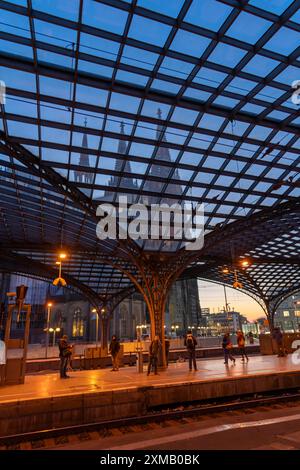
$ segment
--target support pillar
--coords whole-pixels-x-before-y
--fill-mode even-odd
[[[142,295],[147,306],[149,312],[151,324],[151,339],[153,340],[155,336],[158,336],[162,345],[159,357],[159,367],[162,369],[166,368],[165,335],[164,325],[165,323],[165,310],[167,298],[173,283],[177,280],[187,263],[185,255],[181,257],[168,254],[153,253],[133,259],[138,272],[135,276],[127,274],[136,286]]]
[[[101,324],[101,340],[100,338],[101,350],[102,350],[104,355],[108,355],[108,343],[109,329],[110,319],[108,315],[107,314],[103,315],[102,316],[100,312],[101,318],[100,316]]]

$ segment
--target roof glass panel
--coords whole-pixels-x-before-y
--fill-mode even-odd
[[[281,96],[282,96],[283,92],[284,91],[270,86],[267,86],[263,88],[257,93],[256,97],[265,101],[272,102]]]
[[[299,46],[300,42],[300,32],[289,29],[291,28],[282,27],[264,46],[267,49],[280,53],[284,55],[289,55]]]
[[[160,67],[159,72],[170,76],[177,77],[182,79],[186,79],[187,77],[193,69],[194,65],[192,64],[168,57],[165,57]]]
[[[211,93],[210,93],[200,90],[193,88],[187,88],[185,92],[184,91],[184,96],[188,98],[193,98],[191,99],[202,101],[200,102],[205,102],[212,96]]]
[[[101,77],[112,77],[113,70],[112,68],[93,63],[81,60],[79,60],[78,65],[78,70],[82,71],[87,72],[96,76]]]
[[[106,31],[110,31],[119,34],[123,34],[128,14],[123,11],[101,3],[96,1],[90,0],[84,0],[83,15],[83,23],[94,27],[98,29],[102,29]]]
[[[0,79],[6,83],[10,88],[14,88],[19,90],[23,90],[35,92],[36,90],[36,84],[34,75],[30,73],[10,68],[2,67],[0,65]]]
[[[174,39],[171,44],[170,49],[199,58],[203,53],[207,47],[210,43],[210,39],[179,29],[176,34]]]
[[[42,76],[40,78],[40,91],[42,94],[49,95],[54,97],[58,97],[64,99],[70,99],[70,83],[60,80],[48,77]]]
[[[298,10],[291,18],[291,20],[295,22],[300,23],[300,10]]]
[[[237,18],[228,30],[227,29],[226,35],[246,42],[252,44],[256,43],[261,37],[269,28],[272,24],[271,22],[257,16],[250,14],[246,12],[241,12]]]
[[[194,79],[195,82],[215,88],[219,86],[220,82],[221,84],[227,76],[226,73],[203,67],[202,66],[200,70]]]
[[[236,77],[231,80],[230,84],[226,87],[226,90],[229,91],[243,95],[251,91],[257,84],[255,82],[238,77]]]
[[[112,109],[116,109],[121,110],[126,108],[127,110],[128,111],[132,113],[136,113],[140,104],[140,99],[135,97],[129,96],[124,95],[119,93],[112,93],[110,101],[110,106]]]
[[[212,114],[204,113],[199,123],[199,127],[203,127],[206,129],[219,130],[222,124],[224,123],[225,119],[225,118],[219,116],[215,116]]]
[[[41,11],[46,12],[52,15],[57,16],[71,20],[76,21],[78,20],[79,10],[79,0],[64,0],[63,2],[60,0],[32,0],[32,8]]]
[[[193,124],[195,120],[198,115],[198,112],[184,108],[181,108],[177,107],[174,111],[170,120],[180,122],[187,124]]]
[[[0,51],[13,54],[24,57],[27,57],[31,59],[33,58],[33,51],[31,46],[27,46],[4,40],[0,39]]]
[[[68,28],[44,21],[38,20],[39,19],[34,19],[35,34],[37,39],[44,42],[62,47],[69,47],[76,42],[76,31],[72,29]]]
[[[137,5],[147,9],[151,10],[173,17],[177,17],[178,14],[184,2],[184,0],[174,0],[171,2],[163,2],[160,0],[138,0]],[[131,0],[128,2],[130,3]]]
[[[122,70],[118,70],[116,75],[116,79],[122,81],[130,83],[134,83],[137,85],[145,86],[146,85],[148,81],[148,77],[147,77],[133,73]]]
[[[157,90],[166,92],[172,94],[177,94],[181,87],[180,85],[176,85],[176,84],[161,80],[154,80],[151,86],[152,89],[157,89]]]
[[[126,45],[124,48],[121,60],[122,63],[132,65],[143,69],[152,70],[159,56],[152,52],[134,47]]]
[[[232,10],[230,6],[220,3],[215,0],[194,0],[188,11],[185,17],[185,21],[211,30],[216,31],[220,28]],[[212,16],[208,13],[213,9],[214,13]]]
[[[290,86],[292,82],[299,79],[299,68],[291,65],[287,67],[286,68],[286,69],[280,73],[275,77],[275,81],[278,82],[286,84]]]
[[[151,44],[159,46],[163,46],[171,30],[171,27],[153,20],[135,15],[134,15],[129,31],[128,36],[134,39]]]
[[[229,67],[235,67],[241,60],[245,56],[246,52],[236,47],[227,44],[219,43],[215,48],[208,58],[209,61]]]
[[[281,15],[289,6],[292,2],[292,0],[250,0],[249,4],[257,7],[263,10],[266,10],[276,14]]]
[[[31,38],[29,19],[28,17],[6,10],[1,10],[0,27],[0,31],[8,32],[8,33],[27,38]]]
[[[246,72],[263,77],[264,77],[274,70],[279,64],[279,62],[275,60],[259,55],[255,55],[246,65],[243,69],[244,72]]]
[[[80,38],[80,51],[90,55],[93,55],[97,57],[103,57],[112,60],[116,58],[119,48],[119,43],[105,39],[101,37],[97,37],[97,39],[95,42],[95,36],[85,33],[81,33]]]

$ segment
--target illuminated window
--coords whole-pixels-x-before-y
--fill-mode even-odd
[[[72,333],[72,337],[76,338],[81,337],[83,337],[84,333],[84,324],[82,310],[78,307],[76,307],[73,316]]]
[[[295,310],[295,315],[296,317],[300,317],[300,310]]]
[[[289,317],[290,316],[289,311],[285,310],[287,311],[283,311],[283,316],[285,317]]]

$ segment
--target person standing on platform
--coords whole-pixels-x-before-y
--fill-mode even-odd
[[[192,364],[193,366],[195,371],[197,370],[196,359],[196,349],[197,341],[195,337],[193,336],[191,331],[189,330],[187,333],[184,343],[187,349],[189,360],[189,369],[191,372],[192,368]]]
[[[248,363],[249,359],[246,353],[245,344],[245,337],[242,331],[237,331],[237,342],[240,353],[242,357],[242,362],[246,361],[245,360],[245,358]]]
[[[283,338],[283,334],[278,326],[273,330],[273,338],[276,342],[278,351],[278,357],[285,357],[286,355],[284,348]]]
[[[149,348],[149,357],[148,370],[147,374],[149,376],[150,374],[151,368],[151,366],[154,370],[155,375],[158,375],[157,369],[159,352],[161,347],[161,343],[159,339],[159,336],[156,335],[152,341]]]
[[[67,369],[65,370],[73,372],[74,371],[72,362],[74,351],[74,345],[71,345],[69,346],[70,350],[70,356],[69,354],[67,364]]]
[[[235,363],[235,359],[232,354],[231,352],[232,348],[232,344],[231,342],[229,333],[225,333],[223,338],[222,345],[224,353],[224,364],[228,365],[228,359],[229,359]]]
[[[254,344],[254,337],[252,332],[250,331],[248,334],[249,342],[250,344]]]
[[[113,335],[112,338],[109,348],[109,352],[111,355],[112,359],[112,363],[113,367],[111,371],[118,371],[119,369],[119,360],[120,343],[117,338],[116,335]]]
[[[66,374],[69,358],[72,354],[71,350],[71,347],[68,342],[68,338],[67,335],[63,335],[61,339],[59,341],[59,347],[60,367],[60,378],[68,378],[70,377]]]
[[[170,345],[170,341],[166,336],[165,338],[165,347],[166,363],[167,367],[169,363],[169,353]]]

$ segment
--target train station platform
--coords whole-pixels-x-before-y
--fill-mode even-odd
[[[28,375],[24,385],[5,386],[0,388],[0,436],[5,436],[42,430],[144,415],[159,407],[166,407],[184,403],[228,397],[236,397],[249,394],[300,388],[300,364],[295,364],[290,356],[283,358],[272,356],[259,356],[251,357],[248,363],[243,363],[237,356],[236,365],[225,366],[222,359],[198,360],[198,371],[189,371],[187,362],[170,364],[168,369],[156,375],[146,376],[146,367],[143,373],[138,373],[135,367],[125,367],[116,372],[104,369],[69,372],[70,379],[60,379],[57,373]]]

